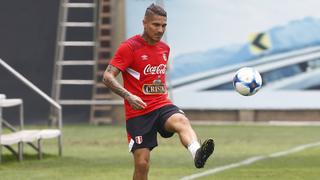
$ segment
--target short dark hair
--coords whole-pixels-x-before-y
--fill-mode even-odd
[[[160,6],[153,3],[146,9],[145,16],[149,17],[147,16],[153,15],[155,14],[160,16],[167,17],[167,12]]]

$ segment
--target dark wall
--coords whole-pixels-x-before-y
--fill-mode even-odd
[[[56,35],[58,16],[59,0],[0,0],[0,57],[46,93],[50,95],[51,91],[52,76],[54,59],[54,53],[56,41]],[[2,67],[0,67],[0,93],[4,93],[10,98],[14,98],[19,97],[23,98],[25,105],[25,116],[28,121],[38,121],[48,117],[49,111],[49,104],[17,79]],[[9,116],[9,118],[15,115],[13,110],[7,110],[5,116]]]

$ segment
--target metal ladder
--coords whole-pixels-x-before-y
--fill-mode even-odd
[[[97,101],[104,100],[110,100],[114,99],[113,95],[110,90],[111,89],[106,88],[102,81],[102,77],[108,62],[111,57],[111,31],[112,21],[111,23],[112,16],[111,9],[112,11],[111,4],[111,0],[99,0],[98,16],[97,29],[98,29],[97,34],[97,45],[96,52],[98,60],[97,59],[96,74],[96,82],[94,86],[93,93],[93,99]],[[90,117],[90,123],[95,124],[107,124],[112,123],[112,114],[113,106],[104,104],[105,105],[99,105],[95,104],[91,106]]]
[[[80,3],[75,0],[61,0],[59,18],[57,41],[52,91],[52,97],[61,105],[76,106],[83,105],[90,106],[90,122],[94,124],[103,123],[111,123],[110,112],[112,109],[112,105],[117,105],[122,104],[122,101],[111,99],[111,92],[101,83],[103,72],[101,66],[105,66],[107,62],[101,60],[110,58],[111,54],[111,32],[111,13],[105,11],[109,9],[111,11],[111,0],[86,0],[86,3]],[[86,34],[86,36],[91,36],[91,40],[70,40],[70,31],[75,30],[80,30],[83,29],[89,29],[90,34]],[[70,92],[66,99],[65,92],[68,87],[71,88],[76,88],[89,89],[89,90],[85,98],[81,97],[75,97],[70,98]],[[88,47],[92,52],[92,57],[80,58],[70,58],[70,55],[66,49],[71,47],[76,48],[75,52],[81,54],[81,51],[88,50]],[[82,72],[86,71],[90,71],[91,77],[71,78],[70,77],[74,71],[70,70],[72,68],[81,68]],[[92,12],[88,14],[79,14],[78,20],[73,20],[74,18],[69,17],[71,10],[90,11]],[[88,21],[88,15],[93,17]],[[77,93],[77,89],[71,92]],[[106,22],[105,18],[110,18]]]
[[[79,77],[75,78],[70,78],[72,73],[69,72],[65,69],[76,68],[80,68],[84,69],[88,72],[93,71],[93,75],[96,68],[96,58],[94,53],[96,45],[95,39],[96,25],[96,20],[97,0],[90,0],[85,3],[74,2],[71,0],[61,0],[60,3],[59,22],[58,26],[57,41],[55,59],[55,63],[53,80],[52,91],[52,97],[62,105],[80,105],[85,104],[84,102],[92,100],[91,98],[83,99],[74,98],[70,99],[63,99],[62,95],[63,91],[63,87],[70,86],[75,86],[79,88],[87,87],[85,88],[92,88],[95,82],[92,77],[88,78]],[[92,56],[84,59],[80,58],[78,59],[71,57],[71,51],[67,51],[67,48],[73,48],[74,52],[88,51],[92,50]],[[81,32],[86,38],[90,37],[90,40],[69,40],[77,38],[72,37],[72,32]],[[91,14],[92,18],[88,20],[87,14]],[[73,18],[71,15],[73,12]]]

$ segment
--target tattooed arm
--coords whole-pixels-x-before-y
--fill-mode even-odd
[[[137,96],[132,94],[128,91],[121,85],[119,83],[116,79],[115,77],[120,73],[120,70],[115,67],[111,65],[108,65],[108,66],[104,73],[103,77],[103,81],[106,86],[112,90],[112,91],[128,101],[130,105],[131,105],[133,109],[138,110],[144,109],[146,107],[146,103],[142,101],[142,99],[141,98]]]

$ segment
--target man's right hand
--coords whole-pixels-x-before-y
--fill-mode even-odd
[[[134,110],[140,110],[144,109],[147,105],[141,98],[135,95],[131,95],[133,94],[129,95],[130,96],[126,97],[126,99]]]
[[[103,80],[104,84],[108,87],[114,92],[127,100],[131,106],[134,110],[140,110],[144,109],[147,105],[141,98],[137,96],[132,94],[124,88],[118,82],[115,78],[120,72],[120,70],[115,67],[111,65],[108,65],[108,66],[105,72],[104,71]]]

